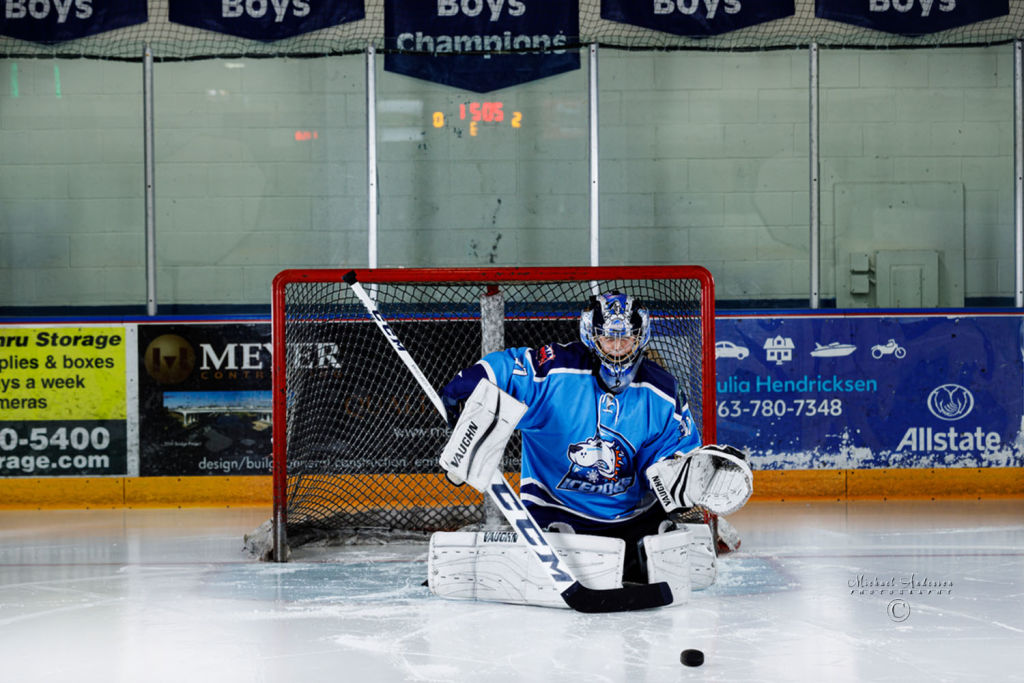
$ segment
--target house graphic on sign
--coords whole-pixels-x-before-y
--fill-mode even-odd
[[[795,346],[791,338],[779,336],[766,340],[763,347],[766,351],[767,361],[774,362],[778,365],[792,360],[792,353]]]

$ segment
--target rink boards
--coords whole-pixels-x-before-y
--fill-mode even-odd
[[[904,500],[946,498],[965,498],[986,499],[1024,496],[1024,468],[928,468],[923,469],[849,470],[786,470],[754,471],[754,500],[768,501],[849,500]],[[271,476],[207,477],[189,477],[13,479],[0,479],[0,509],[56,509],[74,507],[90,508],[207,507],[269,506],[272,501]],[[396,499],[395,506],[430,505],[435,497]],[[440,482],[441,475],[420,474],[407,477],[431,479],[428,490]],[[466,490],[466,504],[479,504],[481,497]],[[348,503],[355,507],[369,504],[369,500],[353,500]]]
[[[1024,494],[1024,362],[1020,312],[954,311],[879,312],[831,311],[821,312],[719,314],[716,319],[718,440],[747,449],[755,472],[755,499],[775,500],[957,496],[978,497]],[[200,320],[157,320],[23,321],[0,323],[0,507],[37,507],[261,505],[270,504],[270,326],[264,319]],[[430,495],[393,501],[396,506],[431,504]],[[439,475],[407,473],[408,478],[436,479]],[[433,481],[413,490],[436,490]]]

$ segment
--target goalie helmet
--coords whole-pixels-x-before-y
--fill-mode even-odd
[[[643,360],[643,352],[648,344],[650,336],[648,311],[631,296],[615,292],[592,297],[590,306],[581,313],[580,324],[581,341],[592,351],[599,362],[598,373],[605,386],[614,393],[619,393],[627,387],[636,374]]]

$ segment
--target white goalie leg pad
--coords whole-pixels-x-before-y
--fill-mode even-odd
[[[707,524],[699,523],[695,524],[684,524],[679,528],[691,531],[690,543],[687,548],[687,553],[690,567],[691,589],[700,590],[708,587],[715,582],[717,575],[717,556],[714,537],[711,527]]]
[[[693,524],[683,524],[673,531],[647,536],[643,540],[649,584],[664,580],[670,584],[674,598],[672,605],[684,603],[692,591],[704,589],[715,583],[717,575],[717,558],[712,530],[708,524],[697,523]]]
[[[529,548],[517,541],[517,532],[509,531],[437,532],[431,536],[428,555],[428,586],[431,592],[443,598],[486,601],[566,608],[567,604],[556,589],[550,577]],[[626,543],[621,539],[600,537],[582,534],[545,534],[546,539],[583,585],[598,590],[621,588]]]
[[[690,597],[692,578],[689,557],[689,548],[693,541],[693,533],[691,529],[684,528],[654,535],[645,536],[642,540],[648,583],[667,582],[673,595],[672,606],[686,603]]]
[[[488,486],[494,471],[498,468],[507,443],[527,407],[489,381],[481,380],[466,401],[465,406],[440,457],[440,464],[451,481],[457,484],[468,483],[476,489],[482,491]]]

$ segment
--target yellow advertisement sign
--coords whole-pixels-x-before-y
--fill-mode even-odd
[[[126,369],[125,330],[121,327],[63,327],[19,328],[0,328],[0,421],[65,420],[124,420],[126,416]]]

